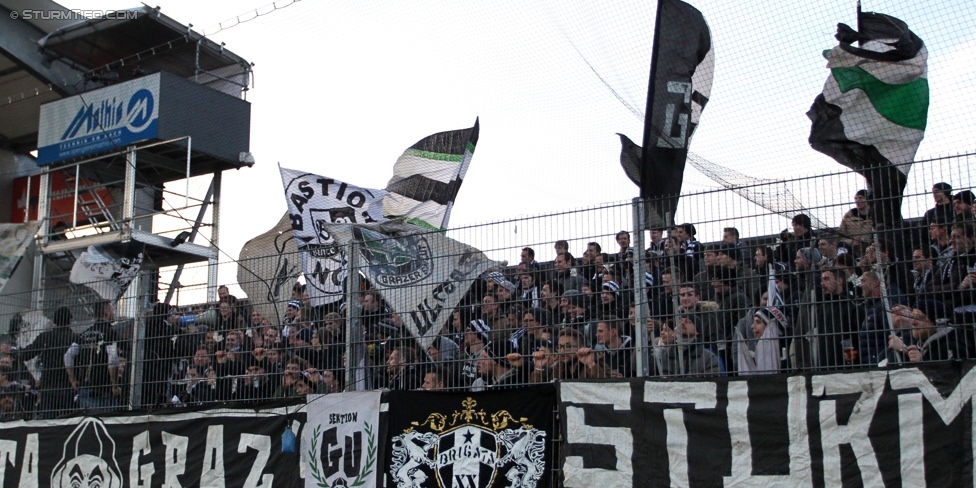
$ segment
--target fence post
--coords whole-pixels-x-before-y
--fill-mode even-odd
[[[347,265],[348,273],[346,299],[346,350],[345,373],[346,391],[359,391],[368,389],[366,382],[366,371],[364,343],[364,336],[360,322],[359,298],[361,294],[360,286],[358,242],[352,241],[349,246]]]
[[[648,376],[648,358],[647,354],[648,338],[646,327],[646,322],[649,315],[647,308],[647,286],[644,278],[646,271],[646,264],[644,230],[645,217],[644,212],[644,202],[638,197],[632,200],[634,239],[634,267],[633,271],[635,315],[634,322],[634,336],[636,349],[634,357],[635,363],[638,367],[640,376]]]

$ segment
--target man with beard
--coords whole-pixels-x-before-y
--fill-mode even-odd
[[[716,350],[719,340],[723,336],[719,329],[719,320],[718,316],[719,308],[718,303],[707,301],[702,301],[696,287],[689,283],[679,284],[679,313],[684,315],[689,314],[694,315],[696,322],[695,327],[695,334],[709,349]]]
[[[494,390],[510,388],[525,383],[527,379],[521,368],[515,366],[510,362],[509,355],[516,354],[510,341],[504,340],[497,342],[490,342],[481,350],[478,362],[478,373],[487,380],[486,388]]]
[[[699,336],[698,330],[701,325],[701,321],[696,314],[683,313],[680,317],[680,327],[681,341],[680,345],[676,340],[669,345],[665,345],[662,354],[661,369],[660,374],[668,376],[672,375],[679,376],[690,375],[694,376],[717,375],[722,374],[722,366],[718,356],[707,349]],[[662,326],[670,330],[661,335],[669,337],[677,333],[672,318]],[[683,355],[683,358],[679,358],[679,354]]]
[[[933,185],[932,189],[932,193],[935,203],[934,207],[926,211],[923,218],[924,223],[929,227],[932,223],[936,223],[948,224],[953,222],[955,211],[952,201],[952,186],[944,182],[940,182]]]
[[[543,309],[547,311],[553,322],[557,322],[561,315],[560,302],[560,298],[564,291],[563,289],[553,282],[545,282],[542,286],[540,292],[540,296]]]
[[[866,247],[870,244],[875,229],[874,218],[871,212],[867,191],[862,189],[856,192],[854,199],[854,207],[844,214],[836,232],[841,236],[840,240],[852,248],[856,255],[861,255]]]
[[[714,346],[714,351],[723,361],[727,365],[731,365],[734,357],[732,344],[736,338],[734,328],[750,308],[750,301],[737,285],[737,278],[734,269],[720,266],[715,266],[708,270],[711,276],[711,285],[714,291],[715,301],[719,309],[717,315],[718,322],[716,330],[717,334],[713,339],[718,343]]]
[[[482,298],[481,305],[481,319],[485,322],[492,332],[491,335],[491,340],[501,340],[511,334],[508,323],[507,316],[502,313],[496,295],[492,294],[487,294]]]
[[[235,396],[235,400],[252,401],[256,401],[270,399],[273,397],[274,390],[276,386],[271,381],[264,368],[261,364],[251,364],[246,369],[246,373],[242,381],[238,386]]]
[[[976,283],[976,227],[972,224],[959,222],[952,226],[951,240],[953,249],[953,254],[949,259],[933,287],[935,294],[932,298],[938,299],[951,309],[974,304],[973,290]]]
[[[541,306],[541,291],[537,285],[537,269],[533,266],[529,266],[527,270],[520,275],[521,289],[521,293],[519,297],[519,302],[523,304],[526,308],[536,308]]]
[[[553,280],[560,284],[564,290],[572,290],[581,291],[583,286],[586,284],[584,278],[575,273],[573,267],[575,263],[575,258],[568,252],[563,252],[558,254],[554,263],[554,273]]]
[[[881,277],[876,271],[867,271],[862,274],[861,287],[861,293],[864,298],[859,313],[864,319],[860,327],[858,342],[858,351],[859,363],[867,365],[875,365],[884,358],[889,326],[888,327],[887,315],[882,298],[881,287]],[[902,303],[898,297],[889,297],[890,306]]]
[[[388,377],[386,387],[392,390],[414,390],[420,388],[423,382],[423,376],[420,370],[415,349],[413,347],[401,346],[393,350],[390,354],[387,363],[387,375]]]
[[[817,341],[817,365],[821,368],[834,369],[861,363],[857,362],[848,363],[845,356],[845,349],[849,347],[852,352],[858,349],[858,333],[862,318],[853,301],[853,294],[847,285],[846,277],[840,269],[830,268],[821,272],[821,286],[823,290],[820,313],[817,314],[817,322],[812,332]]]
[[[568,290],[563,295],[560,302],[563,315],[563,320],[559,325],[559,329],[572,328],[579,331],[585,338],[584,344],[588,346],[595,343],[595,324],[591,327],[588,321],[587,310],[584,305],[585,296],[581,293],[574,290]]]

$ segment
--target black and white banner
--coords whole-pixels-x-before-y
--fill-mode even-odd
[[[796,376],[774,375],[732,380],[723,378],[707,381],[662,381],[637,379],[617,382],[565,382],[560,385],[560,407],[565,444],[560,447],[564,487],[631,486],[974,486],[976,438],[972,401],[976,388],[975,363],[958,363],[910,368]]]
[[[40,220],[19,224],[0,224],[0,291],[1,293],[6,283],[13,274],[21,260],[27,248],[40,226]]]
[[[296,405],[287,409],[245,410],[214,410],[166,415],[129,415],[34,421],[13,421],[0,423],[0,487],[101,487],[105,488],[169,486],[242,487],[302,486],[300,460],[296,441],[305,417],[304,413],[295,413]]]
[[[72,266],[69,279],[73,283],[85,285],[94,291],[104,300],[115,301],[121,297],[140,270],[144,257],[145,245],[132,239],[119,253],[111,246],[89,246],[86,251],[81,254]]]
[[[382,471],[380,425],[381,391],[361,391],[308,396],[307,411],[307,422],[302,441],[303,462],[306,466],[305,486],[309,488],[332,487],[376,487]]]
[[[473,281],[495,264],[478,249],[435,232],[429,232],[412,224],[391,222],[384,224],[360,225],[334,225],[328,227],[340,244],[346,244],[355,241],[359,244],[359,252],[372,286],[379,291],[383,298],[398,314],[425,352],[447,322],[450,312],[467,292]]]
[[[260,315],[273,323],[285,315],[286,303],[290,300],[293,287],[302,273],[299,261],[295,236],[291,226],[290,215],[286,212],[275,226],[269,230],[248,240],[242,248],[238,260],[238,269],[237,280],[246,295],[251,298],[253,307]]]
[[[381,222],[387,220],[383,215],[383,196],[387,194],[386,190],[366,189],[314,174],[279,167],[290,216],[291,224],[297,243],[312,305],[321,305],[343,300],[343,282],[348,274],[345,255],[328,228],[329,224]]]
[[[474,393],[395,391],[389,392],[390,408],[389,417],[391,438],[388,442],[387,486],[399,488],[487,488],[492,487],[543,488],[550,485],[552,469],[554,386],[549,384],[517,389]]]

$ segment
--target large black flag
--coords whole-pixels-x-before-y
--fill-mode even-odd
[[[388,485],[399,488],[414,487],[448,487],[483,488],[509,486],[532,488],[549,486],[552,468],[554,385],[547,384],[517,389],[474,393],[392,391],[389,396],[390,434],[387,469]]]
[[[714,64],[709,29],[700,11],[681,0],[659,0],[658,5],[642,149],[622,135],[621,163],[629,177],[640,187],[640,197],[651,202],[646,209],[646,225],[652,229],[672,226],[683,177],[683,173],[691,137],[710,94]]]

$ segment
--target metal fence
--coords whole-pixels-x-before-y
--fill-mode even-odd
[[[872,368],[911,362],[950,361],[975,357],[976,247],[969,168],[973,154],[916,163],[901,207],[905,221],[875,225],[872,196],[859,193],[858,176],[847,172],[683,195],[676,228],[635,233],[640,203],[622,203],[413,235],[415,240],[447,237],[481,250],[493,263],[490,271],[454,280],[463,297],[459,303],[432,307],[420,318],[391,305],[420,285],[381,290],[367,278],[378,261],[346,247],[341,255],[350,270],[340,301],[313,305],[307,284],[296,285],[291,299],[275,303],[240,295],[241,282],[219,289],[219,303],[161,304],[166,291],[140,298],[141,316],[117,317],[114,305],[49,269],[43,309],[35,310],[8,304],[31,303],[30,297],[5,297],[0,315],[6,333],[0,349],[0,413],[5,418],[47,418],[75,413],[134,408],[173,409],[218,402],[262,400],[362,388],[484,390],[571,378],[723,376]],[[416,270],[419,258],[404,250],[401,256],[384,256],[383,265]],[[440,255],[430,250],[428,267],[459,260],[461,252]],[[254,279],[275,280],[276,267],[248,269]],[[413,322],[437,326],[419,341]],[[141,279],[154,283],[163,269],[143,271]]]

